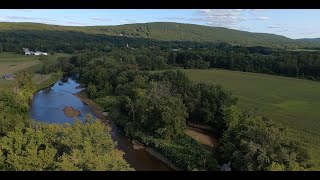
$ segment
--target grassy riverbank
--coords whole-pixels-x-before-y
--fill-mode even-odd
[[[36,85],[36,91],[38,91],[53,84],[59,80],[62,76],[62,73],[60,72],[56,73],[54,73],[46,75],[34,75],[33,80]]]

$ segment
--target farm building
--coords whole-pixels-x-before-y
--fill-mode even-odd
[[[46,52],[37,51],[35,52],[31,51],[27,48],[23,48],[23,50],[25,53],[25,55],[36,55],[34,56],[43,55],[48,55],[48,53]]]

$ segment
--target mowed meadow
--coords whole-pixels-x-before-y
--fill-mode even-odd
[[[19,54],[8,52],[2,52],[4,53],[0,53],[0,76],[4,75],[5,74],[17,74],[19,71],[28,70],[34,73],[33,81],[37,84],[39,84],[50,79],[52,76],[52,74],[42,75],[36,73],[41,69],[41,68],[43,64],[47,64],[48,65],[52,64],[57,63],[57,58],[63,56],[69,56],[68,54],[58,53],[54,55],[42,56],[27,56],[23,54]],[[6,88],[10,86],[13,82],[14,81],[7,80],[0,78],[0,88]]]
[[[291,137],[297,139],[302,142],[309,151],[311,157],[309,163],[316,165],[315,169],[320,170],[320,130],[320,82],[313,81],[294,78],[252,73],[233,71],[212,69],[210,70],[183,70],[192,81],[197,82],[220,84],[226,89],[231,91],[238,99],[238,106],[243,109],[250,109],[283,125],[288,128]]]
[[[26,56],[21,54],[7,53],[0,53],[0,74],[2,75],[8,73],[14,73],[27,68],[40,64],[39,57],[40,56]]]

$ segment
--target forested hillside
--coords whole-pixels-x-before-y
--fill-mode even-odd
[[[318,46],[317,42],[312,44],[294,40],[280,35],[261,33],[254,33],[242,31],[219,27],[213,27],[189,24],[162,22],[156,22],[154,23],[132,24],[113,26],[95,26],[79,27],[65,26],[51,25],[32,23],[0,23],[0,31],[28,30],[53,31],[66,31],[81,32],[89,34],[100,34],[124,37],[129,37],[144,38],[163,41],[181,41],[204,42],[222,42],[229,43],[233,45],[250,46],[260,46],[284,48],[303,48],[306,46]]]

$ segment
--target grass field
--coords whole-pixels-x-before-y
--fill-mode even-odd
[[[56,62],[58,56],[68,56],[67,54],[63,54],[59,53],[52,55],[42,57],[38,56],[27,56],[22,54],[18,54],[6,52],[4,53],[0,53],[0,75],[2,75],[8,73],[15,73],[22,70],[27,70],[27,69],[32,71],[35,72],[40,69],[43,63],[50,64],[52,64]]]
[[[229,90],[239,99],[238,106],[243,109],[256,109],[257,112],[276,121],[281,123],[289,129],[290,137],[297,139],[303,143],[309,150],[311,158],[309,163],[314,165],[314,169],[320,170],[320,87],[320,83],[312,81],[293,78],[251,73],[222,70],[184,70],[189,78],[193,81],[198,82],[221,84],[225,89]]]
[[[29,70],[35,73],[39,70],[40,70],[43,63],[48,64],[48,65],[56,63],[57,57],[62,56],[70,56],[67,54],[57,53],[54,55],[49,55],[44,57],[36,56],[26,56],[22,54],[18,54],[6,52],[4,53],[0,53],[0,76],[9,73],[15,74],[16,73],[23,70]],[[33,80],[38,86],[42,86],[42,84],[46,84],[56,79],[59,74],[50,74],[46,75],[34,74]],[[13,82],[14,81],[3,80],[5,79],[0,78],[0,89],[3,88],[7,88],[11,86]]]
[[[28,56],[11,53],[0,53],[0,75],[8,73],[14,73],[21,70],[40,64],[39,57],[33,56]]]

